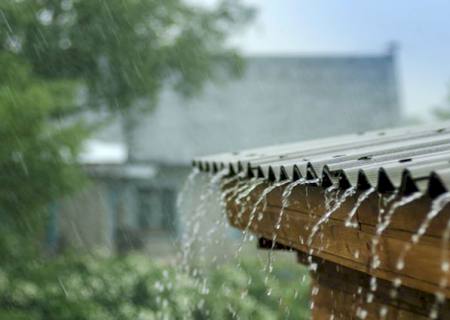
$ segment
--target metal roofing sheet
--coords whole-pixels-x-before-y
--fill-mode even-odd
[[[193,164],[203,171],[217,172],[221,170],[227,170],[229,174],[244,174],[248,177],[256,176],[270,180],[277,181],[288,179],[318,179],[318,183],[325,187],[333,183],[339,183],[344,189],[352,186],[362,189],[373,187],[377,188],[380,192],[399,190],[403,192],[428,191],[432,197],[450,190],[450,121],[431,125],[416,127],[399,128],[381,131],[376,131],[274,146],[236,152],[226,153],[194,159]]]

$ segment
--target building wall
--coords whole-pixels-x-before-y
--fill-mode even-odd
[[[65,198],[49,207],[52,218],[48,236],[49,245],[57,250],[62,250],[70,248],[81,251],[101,250],[107,252],[127,252],[131,250],[143,250],[158,257],[162,256],[173,255],[177,248],[177,241],[179,237],[180,227],[176,206],[177,192],[190,168],[186,167],[180,167],[160,169],[158,175],[151,179],[130,179],[94,176],[90,178],[90,183],[78,193]]]
[[[208,83],[200,96],[190,99],[185,99],[169,89],[162,92],[158,108],[148,115],[136,115],[130,150],[132,159],[139,161],[153,161],[165,164],[188,164],[195,157],[215,153],[226,152],[275,144],[293,142],[332,135],[365,131],[398,125],[401,121],[401,115],[395,73],[395,58],[390,54],[375,56],[256,58],[249,59],[244,76],[240,79],[228,80],[218,84]]]

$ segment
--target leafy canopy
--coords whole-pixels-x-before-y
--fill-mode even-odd
[[[7,52],[0,52],[0,131],[1,142],[0,149],[0,216],[2,223],[0,227],[0,250],[3,261],[15,258],[27,249],[23,241],[19,245],[17,236],[23,240],[30,239],[35,240],[45,220],[45,208],[51,201],[72,191],[81,183],[81,178],[76,160],[81,141],[86,131],[80,123],[60,125],[50,120],[50,114],[60,106],[61,102],[74,94],[73,85],[68,81],[41,81],[32,74],[30,66],[19,57]]]
[[[44,79],[66,79],[79,80],[88,91],[89,108],[106,108],[116,111],[130,108],[136,99],[145,98],[147,107],[153,106],[162,87],[166,82],[182,93],[188,95],[198,93],[205,81],[218,78],[225,70],[235,75],[241,71],[242,63],[236,51],[227,47],[227,37],[238,30],[252,15],[253,11],[234,0],[221,1],[214,9],[188,5],[180,0],[3,0],[0,4],[0,41],[4,50],[16,53],[30,63],[35,73]]]
[[[9,238],[8,234],[35,236],[45,222],[46,205],[78,188],[81,174],[76,162],[81,143],[87,136],[86,126],[64,118],[54,117],[84,110],[105,110],[124,113],[136,105],[136,101],[147,101],[143,105],[148,110],[154,105],[163,86],[170,85],[185,95],[196,94],[207,80],[218,79],[226,72],[239,73],[242,64],[236,51],[227,47],[227,37],[245,23],[253,13],[237,1],[225,0],[213,8],[204,8],[188,5],[180,0],[0,0],[0,114],[0,215],[2,220],[0,250],[14,256],[24,245],[13,245],[17,239]]]

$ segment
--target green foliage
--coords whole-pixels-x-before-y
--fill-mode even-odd
[[[55,109],[60,108],[62,95],[67,102],[73,94],[73,85],[67,82],[59,82],[41,81],[33,76],[28,65],[14,54],[0,51],[0,68],[2,72],[0,78],[0,135],[2,142],[0,146],[0,215],[2,222],[0,229],[0,248],[3,259],[16,259],[17,255],[27,251],[24,242],[19,242],[27,237],[36,243],[45,221],[45,208],[49,202],[73,190],[81,181],[76,158],[81,140],[84,136],[84,129],[80,123],[58,124],[50,120],[50,115]]]
[[[35,74],[47,79],[67,79],[78,80],[87,88],[89,95],[89,108],[107,107],[111,110],[121,110],[131,107],[136,99],[146,98],[148,107],[154,103],[163,84],[169,82],[181,92],[188,95],[197,93],[206,80],[217,78],[225,70],[235,74],[240,72],[242,62],[236,51],[226,47],[227,37],[245,23],[252,15],[253,11],[234,0],[226,0],[211,9],[189,5],[181,0],[4,0],[0,2],[0,45],[6,51],[15,53],[30,63]]]
[[[143,256],[130,256],[123,259],[91,257],[61,258],[49,262],[28,264],[27,273],[1,270],[0,275],[0,319],[30,319],[35,320],[46,319],[71,320],[96,319],[231,319],[307,319],[309,314],[307,305],[308,282],[300,282],[301,274],[307,272],[298,265],[282,261],[277,264],[268,284],[273,290],[271,296],[267,295],[264,283],[265,273],[259,268],[257,260],[244,260],[241,269],[232,263],[210,270],[206,278],[198,278],[179,272],[174,267],[161,263],[156,263]],[[247,286],[250,278],[253,285]]]
[[[2,142],[0,149],[0,215],[2,222],[0,229],[0,249],[9,250],[8,256],[17,257],[16,250],[9,248],[20,239],[24,242],[28,236],[35,244],[46,221],[45,208],[50,202],[68,194],[80,184],[81,176],[76,160],[82,140],[87,136],[87,127],[63,117],[78,111],[106,108],[111,111],[122,111],[135,106],[139,98],[145,110],[153,106],[163,85],[169,83],[186,95],[197,93],[206,80],[214,79],[225,70],[237,73],[240,69],[240,60],[235,51],[227,48],[226,37],[249,19],[253,11],[232,0],[225,0],[216,7],[209,9],[191,6],[179,0],[1,0],[0,6],[0,135]],[[9,238],[16,235],[17,239]]]

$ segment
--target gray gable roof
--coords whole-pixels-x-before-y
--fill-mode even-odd
[[[140,117],[133,133],[133,141],[130,148],[131,158],[138,161],[153,161],[165,163],[188,163],[194,157],[208,154],[281,143],[332,135],[380,128],[397,124],[400,120],[400,112],[395,71],[395,58],[391,53],[375,56],[320,56],[278,57],[248,57],[245,75],[241,79],[229,81],[220,85],[208,84],[200,96],[190,100],[186,100],[170,90],[165,90],[162,94],[159,106],[154,112]]]

